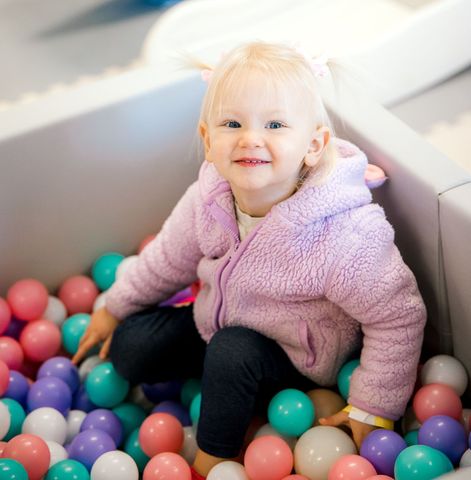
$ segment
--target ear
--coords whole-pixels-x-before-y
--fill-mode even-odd
[[[209,130],[207,124],[204,122],[200,122],[199,127],[199,133],[202,139],[204,147],[205,155],[206,157],[210,147],[210,141]]]
[[[307,153],[305,157],[304,162],[308,167],[314,167],[320,160],[330,140],[330,132],[329,128],[325,126],[320,126],[322,127],[317,128],[314,136],[311,142]]]

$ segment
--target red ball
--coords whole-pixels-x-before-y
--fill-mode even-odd
[[[165,452],[154,456],[147,464],[143,472],[143,480],[191,480],[192,476],[190,468],[184,458],[175,453]]]
[[[413,409],[418,421],[422,423],[432,416],[439,415],[445,415],[461,421],[462,413],[462,406],[460,398],[453,388],[447,385],[435,383],[426,385],[419,389],[413,400]]]
[[[147,417],[142,424],[139,430],[139,442],[145,454],[151,457],[163,452],[179,452],[183,444],[184,434],[182,424],[172,415],[165,413],[154,413]]]
[[[88,313],[92,312],[95,300],[99,293],[99,291],[96,285],[92,279],[83,275],[79,275],[68,278],[64,281],[59,290],[58,295],[59,299],[63,302],[69,315],[72,315],[78,313]]]
[[[56,355],[61,347],[62,336],[58,326],[49,320],[41,319],[30,323],[22,330],[19,341],[26,357],[34,362],[42,362]]]
[[[7,300],[12,312],[18,319],[26,321],[32,321],[40,318],[47,308],[48,302],[48,292],[45,286],[37,280],[33,279],[23,279],[13,284],[9,289],[7,293]]]
[[[0,397],[3,396],[3,395],[8,388],[10,380],[10,370],[7,365],[3,360],[0,360]]]
[[[8,304],[4,299],[0,297],[0,335],[3,334],[8,327],[10,323],[11,319],[11,310]]]
[[[151,234],[147,236],[141,241],[141,242],[138,248],[138,252],[136,253],[140,254],[147,244],[151,242],[156,236],[156,234]]]
[[[4,361],[10,369],[15,370],[20,370],[23,363],[24,358],[24,354],[22,349],[19,343],[14,339],[3,335],[0,339],[0,360]]]

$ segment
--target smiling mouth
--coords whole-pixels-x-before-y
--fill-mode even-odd
[[[265,165],[271,163],[268,161],[256,158],[242,158],[235,161],[235,163],[236,163],[243,166],[250,166]]]

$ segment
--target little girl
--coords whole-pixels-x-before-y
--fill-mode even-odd
[[[244,45],[228,53],[213,71],[202,107],[199,128],[206,154],[197,181],[189,187],[153,241],[141,253],[138,261],[108,290],[105,307],[95,312],[74,359],[77,363],[92,346],[103,340],[102,356],[109,354],[118,372],[132,382],[161,382],[177,378],[202,377],[202,402],[197,434],[198,452],[192,470],[193,478],[203,478],[216,463],[238,456],[257,403],[287,386],[306,390],[314,385],[334,385],[339,368],[361,348],[361,363],[352,376],[348,408],[320,422],[324,425],[349,424],[357,446],[376,425],[389,426],[402,415],[413,389],[425,322],[425,309],[414,278],[394,244],[394,233],[381,208],[371,203],[371,194],[364,181],[367,158],[355,145],[334,137],[316,82],[325,67],[288,47],[258,42]],[[199,278],[203,285],[193,305],[181,308],[162,307],[158,304]]]

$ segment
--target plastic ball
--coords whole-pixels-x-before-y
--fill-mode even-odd
[[[138,260],[138,255],[132,255],[123,259],[119,264],[116,271],[116,279],[118,279],[123,276],[128,269]]]
[[[114,283],[116,276],[116,271],[119,265],[124,260],[124,256],[118,253],[113,252],[109,252],[100,256],[94,263],[92,267],[92,276],[95,283],[101,291],[107,290]]]
[[[79,410],[74,409],[69,412],[66,418],[67,425],[66,438],[66,443],[68,443],[80,432],[80,428],[83,421],[87,414],[86,412]]]
[[[11,416],[8,407],[5,403],[1,402],[0,403],[0,440],[4,439],[5,437],[9,431],[11,424]]]
[[[0,396],[5,395],[3,394],[7,391],[10,381],[10,370],[7,364],[2,360],[0,360]]]
[[[296,473],[307,476],[309,478],[327,478],[331,466],[341,457],[345,455],[357,453],[355,445],[352,439],[344,432],[337,428],[329,426],[319,426],[311,428],[307,431],[299,438],[294,450],[295,468]]]
[[[277,436],[281,438],[290,446],[291,450],[295,450],[294,449],[297,439],[296,437],[292,436],[283,435],[276,430],[268,423],[261,426],[255,433],[254,438],[257,438],[261,436],[272,435]]]
[[[108,433],[116,445],[120,445],[123,438],[123,429],[119,419],[111,410],[103,409],[97,409],[88,413],[82,423],[79,431],[84,431],[88,429],[98,429]]]
[[[10,417],[10,426],[6,434],[4,435],[3,440],[8,441],[14,437],[22,432],[23,423],[26,417],[26,414],[21,404],[15,400],[10,398],[3,398],[0,402],[4,404],[8,409]]]
[[[363,480],[377,473],[372,464],[366,459],[361,456],[351,454],[353,455],[346,455],[338,459],[332,466],[329,471],[328,480],[343,480],[348,478],[350,480]]]
[[[145,419],[147,415],[143,408],[139,406],[132,403],[121,403],[121,404],[113,408],[112,411],[117,417],[120,421],[123,429],[123,438],[127,438],[130,433],[140,426]]]
[[[189,426],[183,428],[183,432],[184,438],[183,445],[178,453],[188,462],[188,464],[192,465],[195,459],[198,448],[196,440],[196,433],[193,427]]]
[[[418,431],[420,430],[410,430],[404,437],[404,439],[407,445],[408,446],[417,445],[418,443]]]
[[[53,441],[62,445],[65,443],[67,430],[67,423],[65,418],[59,411],[54,408],[48,407],[42,407],[29,412],[23,423],[22,430],[23,433],[35,434],[45,440]]]
[[[28,480],[28,476],[27,472],[21,463],[15,460],[7,458],[0,458],[0,478],[3,480]]]
[[[54,356],[60,349],[62,340],[60,331],[58,326],[49,320],[41,319],[29,323],[22,331],[20,337],[20,343],[27,358],[35,362],[42,362]]]
[[[105,362],[106,361],[102,359],[97,355],[93,355],[83,360],[78,369],[79,377],[81,382],[84,382],[86,378],[90,372],[95,367]]]
[[[49,467],[50,459],[50,453],[45,441],[36,435],[26,434],[20,434],[11,439],[4,448],[3,455],[4,458],[10,458],[16,460],[21,463],[27,472],[29,480],[40,480],[47,471]]]
[[[97,429],[81,431],[72,441],[68,449],[69,458],[79,461],[81,463],[89,470],[100,455],[111,451],[116,450],[116,446],[112,438],[107,433]]]
[[[80,410],[88,413],[89,412],[99,407],[91,401],[87,392],[84,385],[80,385],[78,389],[73,396],[72,404],[72,408],[76,410]]]
[[[25,406],[26,402],[27,394],[29,390],[29,384],[25,376],[20,372],[14,370],[10,370],[9,379],[8,389],[4,392],[4,396],[18,401],[21,405]]]
[[[87,276],[81,275],[70,277],[63,282],[59,289],[58,296],[65,306],[69,315],[72,315],[78,313],[90,313],[92,310],[94,302],[99,293],[98,289],[93,280]]]
[[[386,475],[375,475],[373,476],[369,477],[365,480],[395,480],[391,477]]]
[[[50,468],[57,463],[68,458],[68,454],[64,447],[60,444],[54,441],[46,440],[47,445],[50,453],[50,461],[49,468]]]
[[[237,462],[231,461],[225,461],[218,464],[211,469],[206,478],[208,480],[249,480],[249,479],[243,466]]]
[[[347,401],[349,395],[350,385],[351,378],[354,371],[360,364],[360,359],[353,359],[342,366],[337,376],[337,385],[340,393],[343,398]]]
[[[132,457],[121,451],[116,450],[102,454],[95,462],[91,470],[91,480],[138,480],[139,476],[139,472],[136,464]]]
[[[8,304],[4,299],[0,297],[0,335],[2,335],[7,329],[11,321],[12,316],[11,311],[11,310]]]
[[[293,474],[287,476],[280,480],[309,480],[308,478],[303,475]]]
[[[144,453],[140,445],[138,437],[139,435],[139,428],[130,433],[125,442],[124,451],[133,458],[138,468],[139,472],[142,472],[150,459],[150,457]]]
[[[404,415],[401,420],[401,428],[403,435],[411,430],[417,430],[420,428],[421,424],[417,419],[415,415],[414,410],[412,406],[409,406],[406,410]]]
[[[16,340],[18,340],[22,330],[27,324],[28,322],[20,320],[12,316],[11,320],[7,328],[3,333],[4,336],[13,338]]]
[[[10,337],[2,336],[0,339],[0,360],[3,360],[11,370],[20,370],[24,360],[24,355],[23,350],[18,341]]]
[[[105,362],[93,368],[93,369],[88,375],[85,382],[85,388],[92,402],[100,407],[111,408],[122,402],[128,393],[129,389],[129,382],[122,377],[115,369],[111,362]]]
[[[9,289],[7,293],[7,301],[13,314],[19,319],[26,321],[32,321],[38,319],[46,310],[48,303],[48,292],[44,284],[34,279],[23,279],[13,284]]]
[[[192,477],[190,468],[184,459],[178,454],[170,452],[165,452],[156,455],[149,461],[144,470],[143,475],[143,480],[191,480]]]
[[[146,245],[152,241],[156,236],[156,234],[149,234],[141,241],[138,247],[138,254],[144,249]]]
[[[461,423],[451,417],[439,415],[428,418],[423,424],[419,430],[418,435],[418,443],[422,445],[427,445],[440,451],[446,455],[450,459],[453,464],[457,464],[461,457],[468,447],[468,443],[465,430]]]
[[[460,398],[453,389],[447,385],[441,384],[428,384],[419,389],[413,399],[413,409],[418,420],[422,423],[431,416],[440,415],[445,415],[460,420],[462,415],[462,406]]]
[[[462,415],[462,422],[465,428],[467,434],[471,433],[470,432],[471,418],[471,409],[467,408],[463,408]]]
[[[60,299],[54,296],[49,295],[48,300],[48,304],[46,309],[42,317],[51,321],[59,327],[61,327],[67,317],[67,311],[65,306]]]
[[[189,408],[193,399],[197,394],[201,393],[201,380],[197,379],[189,379],[183,383],[181,390],[181,403],[185,406]]]
[[[345,400],[338,394],[328,389],[316,388],[305,393],[307,394],[314,406],[315,415],[314,426],[319,425],[319,418],[326,418],[342,410],[346,404]]]
[[[164,413],[155,413],[147,417],[142,424],[139,430],[139,442],[144,452],[151,457],[163,452],[179,452],[183,443],[183,428],[180,422],[174,416]]]
[[[80,381],[77,367],[73,364],[69,358],[61,356],[58,356],[51,358],[44,362],[39,369],[37,375],[37,379],[50,376],[59,378],[65,382],[69,387],[72,393],[76,391],[80,385]]]
[[[461,396],[466,390],[468,383],[468,378],[466,370],[460,361],[453,357],[448,355],[437,355],[426,361],[421,370],[421,377],[422,385],[426,385],[432,383],[445,384],[454,389],[458,396]]]
[[[471,467],[471,449],[468,448],[463,454],[460,460],[459,465],[460,468],[464,468]]]
[[[313,425],[315,415],[313,403],[311,402],[310,397],[300,390],[294,389],[286,389],[279,392],[271,399],[268,409],[268,418],[271,425],[279,432],[284,435],[293,436],[299,436]]]
[[[293,455],[291,449],[285,441],[276,436],[264,436],[253,440],[247,447],[244,457],[244,464],[248,477],[252,480],[275,480],[287,475],[290,473],[293,467]]]
[[[71,408],[72,400],[72,395],[70,389],[66,383],[60,379],[55,377],[45,377],[38,380],[31,385],[27,397],[27,406],[30,411],[43,407],[50,407],[56,409],[65,416]]]
[[[143,392],[141,385],[135,385],[130,391],[128,400],[133,403],[143,408],[146,412],[150,412],[155,405],[149,401]]]
[[[191,421],[193,425],[197,425],[200,415],[202,398],[201,393],[198,393],[193,399],[190,406],[190,415]]]
[[[360,449],[361,456],[368,460],[374,466],[376,473],[390,475],[391,477],[394,473],[394,465],[399,453],[407,447],[406,441],[400,435],[393,431],[382,429],[372,431],[364,440]]]
[[[177,380],[175,381],[161,382],[153,384],[142,384],[142,389],[146,397],[152,402],[157,404],[158,403],[167,400],[175,400],[179,398],[181,392],[182,386],[182,382]]]
[[[397,480],[426,480],[435,478],[453,470],[453,465],[445,454],[435,449],[425,445],[416,445],[407,448],[400,453],[396,461],[394,472],[394,478]]]
[[[63,323],[62,328],[62,342],[64,347],[67,352],[73,355],[76,353],[81,338],[84,334],[90,322],[90,315],[86,313],[78,313],[71,316]]]
[[[72,459],[65,459],[54,464],[49,470],[44,480],[89,480],[90,476],[87,470],[84,465],[77,461]]]
[[[93,305],[93,312],[94,312],[101,308],[106,306],[106,291],[101,293],[96,297],[96,298]]]

